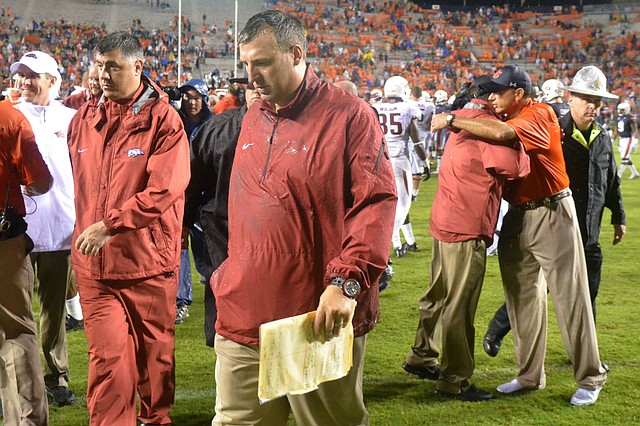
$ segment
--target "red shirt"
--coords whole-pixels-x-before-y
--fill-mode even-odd
[[[90,93],[89,89],[85,89],[82,91],[74,94],[67,97],[62,103],[69,108],[77,110],[85,103],[90,100],[94,98]]]
[[[507,191],[505,191],[504,198],[514,205],[545,198],[562,190],[569,187],[569,180],[566,170],[561,141],[561,132],[557,117],[551,106],[544,103],[537,103],[529,99],[520,113],[517,117],[505,122],[514,129],[530,157],[531,172],[527,177],[519,181]]]
[[[521,145],[518,150],[508,147],[483,142],[468,131],[457,131],[450,134],[442,159],[435,198],[431,211],[430,232],[433,237],[444,242],[462,242],[481,237],[489,245],[493,239],[504,181],[522,178],[529,173],[529,159]],[[478,99],[471,101],[486,108],[467,108],[455,111],[455,114],[462,117],[498,119],[489,103]]]
[[[30,185],[48,176],[49,171],[37,147],[34,135],[26,117],[9,102],[0,102],[0,210],[4,210],[6,206],[13,206],[19,215],[24,216],[25,212],[24,201],[20,185]],[[9,191],[9,197],[7,203],[7,191]]]

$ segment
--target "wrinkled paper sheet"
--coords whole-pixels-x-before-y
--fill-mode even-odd
[[[313,325],[316,311],[267,323],[260,325],[260,354],[258,396],[261,403],[288,394],[303,394],[317,389],[320,383],[341,378],[347,375],[353,363],[353,346],[354,336],[352,320],[356,302],[352,300],[353,304],[351,317],[347,326],[340,329],[340,333],[329,340],[314,338]]]

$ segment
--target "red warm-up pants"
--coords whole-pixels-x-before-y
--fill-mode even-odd
[[[174,324],[178,274],[169,274],[134,280],[94,280],[78,274],[77,278],[87,337],[90,361],[89,365],[87,399],[91,426],[130,426],[136,424],[136,389],[140,399],[139,421],[157,424],[170,424],[169,412],[174,404],[175,378],[174,349],[175,328]]]

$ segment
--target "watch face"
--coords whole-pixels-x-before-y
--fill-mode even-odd
[[[360,285],[357,281],[353,280],[347,280],[344,284],[344,290],[345,294],[349,297],[355,297],[359,294],[360,290]]]

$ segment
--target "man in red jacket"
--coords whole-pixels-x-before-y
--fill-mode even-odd
[[[27,225],[24,219],[26,212],[22,191],[29,196],[36,196],[47,192],[52,186],[52,177],[38,149],[32,129],[26,117],[8,102],[0,102],[0,272],[0,361],[0,385],[5,425],[48,425],[48,405],[38,346],[38,339],[32,309],[32,299],[34,284],[34,272],[28,254],[34,247],[33,242],[26,233]]]
[[[267,10],[252,17],[239,37],[240,57],[247,69],[249,81],[262,98],[245,115],[235,155],[229,190],[229,257],[212,276],[211,283],[217,301],[218,315],[216,326],[216,415],[211,424],[253,424],[286,425],[290,410],[300,425],[369,425],[369,416],[363,402],[362,379],[366,335],[373,328],[379,317],[377,282],[387,264],[397,197],[392,169],[385,151],[381,129],[375,111],[365,102],[318,78],[311,67],[305,63],[305,32],[299,21],[279,11]],[[259,326],[264,323],[317,310],[314,326],[316,335],[333,336],[348,324],[352,303],[349,298],[358,300],[354,316],[353,368],[345,377],[320,384],[318,390],[302,395],[291,395],[261,404],[258,399]]]
[[[90,356],[87,403],[91,416],[91,425],[136,425],[136,390],[140,398],[140,408],[137,419],[144,424],[170,424],[169,412],[174,402],[174,325],[181,230],[185,190],[189,180],[189,146],[180,117],[168,102],[162,90],[142,75],[143,51],[138,39],[125,32],[111,34],[101,40],[96,47],[103,97],[96,103],[90,102],[82,106],[70,124],[68,141],[73,168],[77,219],[73,240],[72,261],[78,280]]]

